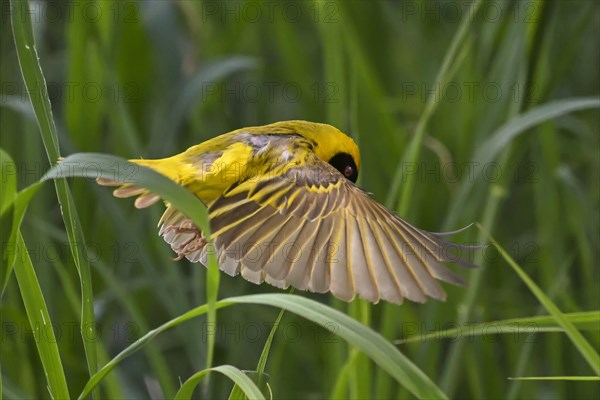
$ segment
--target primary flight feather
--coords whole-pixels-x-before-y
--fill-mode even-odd
[[[437,280],[460,284],[464,282],[443,264],[449,261],[468,266],[468,262],[453,255],[448,250],[462,247],[444,242],[439,235],[423,231],[409,224],[388,210],[355,185],[360,167],[359,149],[353,140],[333,126],[305,121],[285,121],[263,126],[243,128],[211,139],[172,157],[154,160],[139,159],[130,161],[157,171],[193,192],[208,209],[213,247],[189,218],[168,204],[159,224],[159,233],[180,257],[206,264],[208,251],[216,251],[220,269],[233,276],[240,274],[246,279],[257,284],[264,282],[283,288],[290,286],[319,293],[330,292],[339,299],[351,301],[356,295],[373,303],[383,300],[400,304],[404,298],[422,303],[429,297],[444,299],[446,295]],[[98,179],[99,184],[119,187],[113,192],[116,197],[136,197],[135,206],[141,209],[157,202],[160,197],[132,184]]]

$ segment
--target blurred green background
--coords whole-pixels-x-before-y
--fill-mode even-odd
[[[30,13],[63,157],[76,152],[102,152],[129,158],[170,156],[211,137],[241,127],[289,119],[302,119],[331,123],[354,137],[362,150],[361,186],[413,224],[431,231],[452,230],[476,221],[482,223],[563,312],[598,311],[600,302],[599,245],[600,115],[597,107],[547,118],[503,143],[489,139],[517,117],[563,99],[596,98],[600,92],[600,5],[594,1],[497,1],[484,3],[474,15],[469,10],[474,2],[402,1],[126,1],[30,2]],[[448,328],[460,328],[456,336],[397,346],[451,398],[599,398],[599,382],[507,380],[516,376],[590,376],[590,368],[564,333],[527,333],[523,323],[519,333],[497,334],[493,324],[485,336],[466,337],[469,329],[479,323],[548,314],[519,278],[492,248],[474,255],[481,269],[458,272],[470,282],[467,288],[446,286],[448,301],[404,305],[341,303],[326,295],[304,294],[362,320],[391,341]],[[141,211],[84,178],[69,181],[82,225],[92,272],[95,318],[100,348],[110,359],[150,329],[205,302],[205,268],[182,261],[175,262],[170,248],[158,237],[156,227],[163,206]],[[275,337],[267,368],[274,398],[404,398],[410,395],[363,355],[356,355],[343,340],[294,314],[286,314]],[[46,183],[30,205],[21,228],[57,333],[57,340],[71,394],[79,393],[89,377],[78,325],[81,299],[79,282],[53,186]],[[201,317],[160,335],[149,347],[124,361],[102,387],[102,397],[155,398],[172,395],[180,382],[205,366],[208,325]],[[19,189],[38,180],[49,166],[16,56],[8,1],[1,0],[0,99],[1,147],[14,158]],[[3,395],[7,398],[50,398],[17,283],[12,277],[1,301],[2,319],[1,358]],[[242,304],[219,311],[214,365],[231,364],[243,370],[254,370],[278,310]],[[219,297],[280,291],[267,285],[259,286],[222,274]],[[208,386],[194,394],[199,398],[227,398],[232,384],[223,376],[212,376]],[[597,351],[600,341],[598,319],[582,332]],[[457,237],[457,241],[482,241],[475,227]],[[406,153],[419,130],[423,135],[419,153]],[[477,152],[494,152],[493,160],[477,165]],[[43,87],[29,94],[43,96]]]

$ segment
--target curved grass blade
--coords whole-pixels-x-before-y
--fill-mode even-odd
[[[346,362],[343,365],[339,372],[335,383],[331,392],[330,398],[335,399],[346,398],[350,396],[348,394],[349,390],[349,385],[350,375],[352,375],[352,370],[355,366],[356,361],[360,353],[359,353],[355,347],[350,352]]]
[[[206,95],[206,90],[220,80],[230,75],[243,71],[254,69],[259,66],[257,60],[251,57],[245,56],[231,56],[229,57],[213,60],[205,63],[195,72],[193,76],[178,84],[174,90],[168,96],[168,110],[165,111],[165,117],[159,121],[159,126],[153,133],[152,141],[150,145],[150,149],[168,149],[172,147],[172,143],[185,120],[185,116],[191,107],[198,102],[202,95]]]
[[[303,317],[329,329],[333,326],[337,326],[336,334],[362,351],[381,368],[391,375],[394,379],[418,398],[438,398],[447,399],[446,395],[416,366],[395,347],[377,332],[344,314],[323,304],[297,295],[281,294],[259,294],[253,295],[234,297],[222,300],[216,303],[215,308],[219,309],[234,304],[258,304],[267,305],[287,310]],[[161,333],[188,320],[207,313],[208,305],[202,305],[183,314],[150,331],[120,353],[90,378],[79,397],[81,399],[86,397],[107,374],[111,371],[124,359],[137,351],[148,342]]]
[[[593,108],[600,108],[600,99],[596,97],[574,98],[558,100],[541,105],[513,118],[499,128],[483,143],[479,145],[475,151],[470,163],[473,169],[473,176],[481,176],[483,169],[496,159],[499,154],[514,140],[522,133],[542,123],[572,112]],[[467,199],[476,180],[466,179],[461,185],[448,213],[449,217],[445,226],[455,226],[457,217],[462,214],[458,211],[466,204]]]
[[[189,218],[205,232],[209,230],[208,217],[205,207],[193,193],[162,175],[148,168],[131,163],[122,158],[110,155],[97,153],[77,153],[68,156],[54,166],[43,176],[42,180],[56,179],[72,177],[80,177],[92,179],[104,178],[120,182],[129,183],[146,188],[172,204]]]
[[[10,230],[7,241],[2,243],[2,263],[7,267],[2,269],[1,277],[2,275],[0,298],[2,297],[17,256],[17,239],[19,234],[19,230],[27,207],[33,196],[38,191],[41,186],[38,182],[19,192],[11,205],[12,212],[7,212],[1,216],[2,223],[3,235],[5,234],[4,229],[9,226]]]
[[[11,206],[15,199],[17,187],[16,178],[17,171],[16,166],[9,154],[5,152],[1,147],[0,150],[0,174],[1,178],[2,195],[0,198],[0,216]]]
[[[489,240],[497,249],[501,255],[528,287],[538,300],[544,307],[554,318],[557,324],[561,326],[569,338],[596,374],[600,376],[600,357],[598,353],[577,329],[574,325],[530,277],[522,269],[514,260],[495,240],[482,226],[478,224],[479,228]]]
[[[600,98],[594,97],[587,98],[578,98],[564,99],[551,102],[532,109],[525,113],[509,121],[495,132],[483,143],[478,148],[472,160],[484,163],[493,161],[500,152],[521,133],[545,121],[576,111],[594,108],[600,108]]]
[[[19,96],[5,94],[2,102],[0,102],[0,107],[4,107],[13,111],[21,115],[25,119],[35,122],[36,118],[31,103]]]
[[[276,332],[278,328],[285,313],[285,310],[282,309],[279,313],[277,318],[270,332],[262,352],[257,366],[258,380],[258,386],[261,387],[268,358],[273,340]]]
[[[400,384],[418,398],[448,398],[426,375],[387,340],[369,327],[334,309],[325,305],[297,295],[267,294],[229,298],[228,300],[237,303],[248,303],[269,305],[285,309],[325,327],[338,326],[335,334],[343,338],[350,344],[358,348],[363,352],[375,363],[389,374]]]
[[[16,167],[11,157],[4,150],[0,148],[0,173],[2,177],[1,186],[0,186],[2,194],[0,198],[0,232],[1,246],[0,248],[2,265],[7,267],[0,269],[0,275],[1,289],[0,298],[1,298],[14,261],[9,260],[11,255],[10,248],[14,215],[14,203],[16,196],[17,185],[16,182]]]
[[[21,234],[17,232],[16,251],[17,255],[14,268],[15,273],[28,318],[34,334],[35,342],[47,380],[51,397],[55,399],[66,399],[70,398],[58,347],[52,324],[38,280]]]
[[[211,371],[222,373],[233,381],[237,387],[241,389],[248,399],[260,399],[264,400],[265,398],[258,388],[244,372],[233,366],[229,365],[223,365],[217,367],[205,369],[193,375],[187,380],[183,384],[175,396],[175,400],[180,400],[191,399],[193,392],[202,379]]]
[[[109,372],[110,372],[124,359],[130,356],[139,350],[147,343],[159,334],[190,319],[206,314],[208,310],[208,306],[206,304],[195,308],[183,314],[148,332],[122,351],[105,365],[95,374],[90,377],[78,399],[83,399],[87,397]],[[218,309],[231,305],[222,302],[218,302],[215,307]]]
[[[555,318],[551,316],[537,316],[535,317],[516,318],[491,322],[480,323],[475,326],[471,324],[462,328],[456,328],[436,331],[425,334],[417,334],[404,339],[393,342],[399,344],[422,342],[447,338],[457,339],[458,338],[492,334],[511,334],[549,332],[564,332],[564,329],[557,323]],[[585,330],[596,331],[600,330],[600,311],[591,311],[589,312],[568,313],[563,315],[579,330]],[[493,328],[492,332],[489,328]]]
[[[14,266],[15,273],[21,296],[30,325],[34,335],[35,341],[45,374],[47,378],[48,386],[51,396],[55,398],[69,398],[68,389],[54,331],[42,292],[33,266],[20,232],[20,227],[24,214],[31,199],[41,186],[38,182],[16,194],[16,167],[7,153],[0,149],[0,159],[2,167],[2,211],[1,215],[2,223],[2,254],[1,258],[3,267],[0,272],[2,276],[0,298],[2,297]]]
[[[271,329],[260,356],[256,371],[256,377],[257,385],[260,389],[264,389],[265,370],[273,339],[278,328],[285,313],[285,310],[281,309],[274,324]],[[244,400],[244,394],[236,384],[232,390],[229,397],[229,400]],[[292,292],[293,288],[289,291]]]

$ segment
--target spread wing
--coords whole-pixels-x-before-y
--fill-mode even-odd
[[[231,275],[241,273],[244,278],[255,283],[267,282],[279,287],[289,286],[321,293],[331,291],[334,296],[347,301],[357,296],[372,302],[383,300],[399,303],[405,299],[425,303],[427,296],[443,300],[446,296],[437,279],[456,284],[464,282],[443,264],[448,261],[466,264],[448,251],[452,246],[435,235],[415,228],[392,213],[311,152],[302,152],[303,162],[281,174],[270,174],[235,184],[209,206],[209,212],[214,248],[218,257],[220,268]],[[188,260],[205,262],[209,246],[203,247],[187,255]],[[171,224],[168,217],[162,226]]]

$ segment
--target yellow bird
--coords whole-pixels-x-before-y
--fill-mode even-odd
[[[240,274],[247,280],[257,284],[266,282],[281,288],[292,287],[321,293],[330,292],[339,299],[350,301],[356,296],[374,303],[383,300],[399,304],[405,299],[424,303],[428,297],[444,300],[445,294],[437,279],[459,285],[464,282],[443,264],[448,261],[469,266],[467,261],[453,256],[448,250],[462,247],[444,241],[439,237],[454,232],[433,234],[414,227],[388,210],[355,185],[360,167],[359,150],[354,141],[335,127],[325,124],[296,120],[239,129],[208,140],[172,157],[154,160],[136,159],[131,162],[153,169],[193,192],[208,209],[212,240],[220,269],[232,276]],[[206,263],[209,246],[201,231],[184,215],[167,203],[166,209],[159,223],[159,233],[178,255],[178,259],[185,257],[192,262]],[[116,197],[138,196],[134,203],[137,208],[144,208],[158,201],[160,197],[143,188],[98,178],[99,185],[120,186],[113,192]]]

